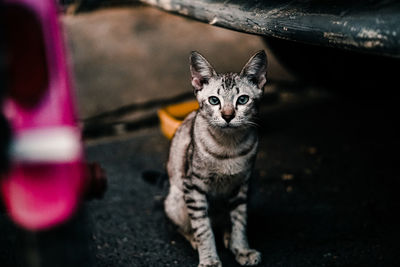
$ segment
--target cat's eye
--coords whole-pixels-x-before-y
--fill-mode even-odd
[[[209,103],[212,105],[217,105],[221,102],[220,101],[217,97],[213,96],[212,96],[210,97],[209,98]]]
[[[239,97],[237,101],[237,104],[243,105],[247,103],[249,100],[249,96],[245,95],[243,95]]]

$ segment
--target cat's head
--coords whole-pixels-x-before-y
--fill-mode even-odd
[[[208,121],[212,126],[227,129],[231,129],[248,127],[253,125],[258,112],[258,104],[263,94],[263,88],[266,82],[267,58],[265,51],[261,50],[251,57],[243,68],[240,73],[236,73],[218,74],[211,65],[202,55],[197,52],[192,52],[190,56],[190,61],[191,81],[195,94],[200,106],[200,112]]]

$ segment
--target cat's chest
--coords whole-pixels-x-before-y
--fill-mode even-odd
[[[258,143],[256,139],[238,146],[229,147],[215,146],[204,144],[199,144],[196,148],[196,156],[192,159],[198,163],[194,164],[198,166],[200,165],[204,172],[215,175],[219,177],[242,175],[250,171],[253,164],[254,157],[256,153]]]
[[[201,172],[204,179],[202,181],[206,186],[210,194],[220,195],[223,194],[229,194],[236,188],[245,181],[251,172],[252,166],[249,161],[242,158],[240,159],[239,158],[235,159],[219,160],[216,159],[208,161],[204,161],[202,169],[195,172]]]
[[[244,182],[246,178],[246,174],[244,173],[240,173],[235,175],[230,175],[214,174],[210,175],[210,179],[208,181],[204,181],[207,185],[209,194],[213,196],[229,195],[240,185]]]
[[[233,177],[238,175],[242,175],[249,171],[251,167],[250,160],[251,159],[247,156],[244,156],[240,157],[224,159],[216,159],[210,160],[209,164],[208,165],[208,171],[218,177],[222,179],[226,177]]]

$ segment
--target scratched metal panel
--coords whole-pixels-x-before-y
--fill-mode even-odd
[[[400,2],[393,0],[379,1],[375,0],[363,1],[328,0],[322,1],[311,0],[285,1],[270,0],[266,1],[247,0],[145,0],[140,1],[160,8],[164,10],[193,18],[210,24],[244,32],[275,37],[307,43],[322,45],[400,58]]]

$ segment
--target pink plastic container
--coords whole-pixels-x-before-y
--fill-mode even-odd
[[[79,204],[85,185],[83,157],[80,130],[77,125],[70,81],[62,35],[58,21],[55,0],[3,0],[6,11],[6,41],[8,45],[9,65],[10,72],[8,94],[3,107],[3,112],[10,124],[13,135],[13,142],[11,146],[11,167],[6,176],[0,179],[1,194],[7,210],[12,220],[24,228],[31,230],[43,230],[57,225],[64,222],[73,215]]]

